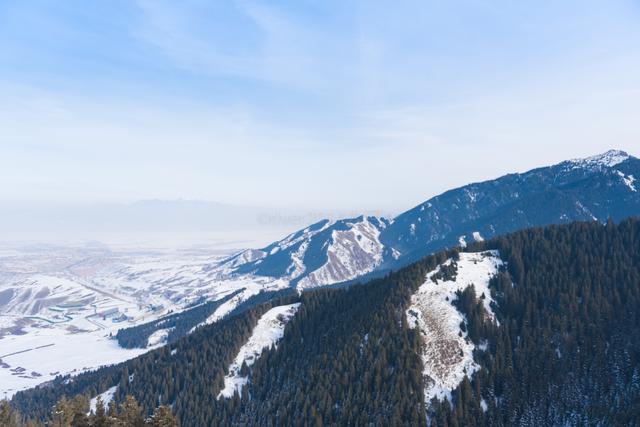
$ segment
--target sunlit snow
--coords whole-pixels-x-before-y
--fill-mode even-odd
[[[219,393],[218,398],[224,397],[228,398],[233,396],[235,392],[241,393],[243,386],[247,384],[248,380],[247,376],[242,375],[241,371],[242,365],[252,366],[260,356],[264,349],[268,348],[274,345],[283,337],[286,324],[291,320],[297,311],[300,303],[275,307],[266,312],[259,320],[247,342],[242,346],[230,367],[224,381],[225,385],[222,391]]]
[[[425,383],[425,400],[428,404],[434,397],[440,400],[450,399],[452,390],[459,385],[465,375],[471,377],[478,367],[473,358],[474,345],[467,337],[467,333],[461,330],[460,325],[466,318],[454,307],[453,302],[456,298],[456,291],[461,291],[474,284],[476,297],[482,299],[484,308],[490,317],[494,320],[494,314],[491,305],[492,299],[488,284],[490,279],[495,275],[502,264],[497,251],[486,251],[478,253],[460,253],[460,258],[457,262],[457,272],[455,280],[433,282],[434,275],[439,271],[440,267],[428,274],[424,283],[412,297],[410,306],[406,312],[407,320],[410,327],[419,329],[423,339],[421,354],[423,365],[423,375]],[[445,264],[450,265],[453,260],[448,260]]]
[[[92,398],[90,401],[90,412],[95,414],[97,407],[97,402],[98,396],[101,398],[104,408],[106,409],[113,398],[115,393],[117,389],[117,386],[113,386],[106,391]]]

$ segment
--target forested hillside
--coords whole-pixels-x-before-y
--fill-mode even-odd
[[[147,347],[149,339],[153,334],[159,331],[166,331],[165,343],[171,343],[188,334],[188,332],[203,322],[221,305],[242,291],[238,290],[219,300],[201,303],[193,307],[178,313],[173,313],[151,322],[123,329],[119,329],[115,337],[121,347],[126,348],[143,348]]]
[[[488,339],[489,351],[477,355],[482,368],[470,383],[464,382],[457,391],[453,407],[437,404],[434,410],[436,425],[640,425],[640,222],[635,218],[618,224],[579,223],[526,230],[496,239],[476,247],[498,249],[510,267],[493,280],[492,289],[498,304],[499,328],[483,320],[482,309],[473,298],[463,299],[474,340]],[[483,412],[479,404],[484,399],[488,411]]]
[[[183,426],[234,425],[424,425],[451,426],[474,425],[637,425],[640,418],[640,221],[631,218],[618,224],[591,222],[531,229],[467,246],[466,251],[498,250],[506,265],[490,283],[496,322],[486,315],[483,304],[469,286],[452,303],[467,316],[462,329],[477,346],[473,355],[480,369],[453,390],[451,402],[424,402],[424,382],[419,351],[424,342],[418,331],[408,326],[405,312],[415,291],[425,282],[426,275],[448,259],[457,259],[456,252],[434,254],[382,279],[347,289],[323,289],[283,298],[250,308],[136,359],[72,378],[60,378],[50,385],[18,393],[11,405],[27,415],[44,420],[59,397],[83,394],[89,399],[117,385],[114,398],[119,404],[130,394],[138,400],[147,416],[159,405],[170,405]],[[260,318],[271,307],[296,302],[302,303],[276,346],[264,351],[252,366],[242,366],[250,382],[232,399],[217,399],[230,363]],[[456,276],[454,262],[440,276]]]

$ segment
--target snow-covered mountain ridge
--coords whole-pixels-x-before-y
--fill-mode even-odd
[[[432,252],[533,226],[582,220],[606,221],[610,217],[615,220],[640,214],[640,194],[636,180],[640,175],[640,160],[620,151],[611,151],[598,156],[569,161],[519,174],[510,174],[491,181],[475,183],[436,196],[390,220],[369,215],[335,221],[322,220],[260,249],[248,249],[232,255],[214,258],[209,250],[192,253],[115,253],[102,246],[70,251],[46,247],[22,254],[8,248],[0,252],[0,343],[4,350],[0,355],[0,393],[8,394],[44,382],[58,374],[77,372],[135,357],[146,349],[121,349],[109,336],[121,329],[144,324],[187,309],[202,301],[217,301],[230,296],[201,325],[217,322],[238,308],[269,298],[270,294],[295,287],[298,291],[355,280],[406,265]],[[162,345],[168,331],[162,329],[148,341],[152,346]],[[90,344],[103,358],[76,349]]]
[[[339,221],[320,221],[264,248],[245,250],[211,267],[229,277],[246,275],[284,280],[301,289],[350,281],[373,272],[400,267],[442,248],[463,244],[468,240],[478,240],[533,226],[567,223],[578,220],[597,220],[603,222],[610,218],[617,220],[640,213],[640,195],[636,187],[636,177],[640,177],[640,160],[622,151],[611,150],[599,155],[566,161],[552,166],[539,168],[523,173],[509,174],[494,180],[470,184],[438,195],[390,220],[383,218],[363,216]]]
[[[360,217],[335,221],[323,220],[290,235],[262,249],[251,249],[243,251],[227,259],[217,266],[212,266],[212,270],[221,270],[230,275],[250,274],[284,279],[301,289],[341,282],[370,272],[382,264],[384,257],[383,246],[379,237],[391,223],[386,219],[372,216]]]

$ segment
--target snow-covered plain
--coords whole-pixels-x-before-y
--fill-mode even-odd
[[[222,397],[229,398],[233,396],[235,392],[241,393],[243,386],[247,384],[249,377],[242,374],[241,369],[243,365],[252,366],[264,350],[276,344],[283,337],[286,324],[293,318],[299,307],[300,303],[274,307],[265,313],[259,320],[247,342],[241,348],[229,368],[228,373],[224,380],[225,386],[218,396],[218,400]]]
[[[234,309],[236,305],[263,290],[279,289],[289,284],[285,281],[247,276],[231,276],[218,266],[219,261],[230,254],[223,252],[213,257],[208,249],[183,251],[169,250],[125,250],[113,251],[103,246],[70,247],[28,246],[0,250],[0,398],[11,397],[15,392],[49,381],[59,374],[74,374],[130,359],[165,342],[167,330],[160,331],[150,337],[147,349],[122,349],[111,337],[118,329],[152,321],[169,313],[183,310],[190,304],[201,299],[216,300],[236,291],[241,291],[236,297],[221,306],[206,323],[216,321]]]
[[[474,345],[459,326],[466,318],[452,305],[456,298],[456,291],[462,291],[472,284],[474,286],[477,298],[482,298],[484,308],[491,318],[495,320],[491,305],[492,300],[488,282],[498,271],[499,267],[503,264],[497,251],[487,251],[476,253],[460,253],[460,259],[456,261],[457,273],[454,280],[434,280],[434,276],[440,271],[441,266],[428,274],[425,281],[412,297],[410,306],[405,313],[410,327],[419,329],[423,339],[421,354],[425,387],[425,400],[428,404],[433,397],[440,400],[451,399],[451,391],[460,384],[465,375],[471,377],[478,367],[473,358]],[[444,265],[449,265],[454,261],[450,259]]]
[[[108,338],[108,331],[103,330],[81,333],[70,333],[63,329],[53,327],[39,329],[35,328],[25,335],[17,336],[5,336],[0,343],[0,398],[9,398],[17,391],[33,387],[44,382],[49,381],[61,374],[78,374],[101,366],[119,362],[134,357],[148,350],[142,349],[124,349],[118,346],[117,341]]]

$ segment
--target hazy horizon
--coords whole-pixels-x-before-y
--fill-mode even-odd
[[[333,220],[369,215],[392,218],[437,195],[432,194],[423,197],[413,204],[393,209],[385,209],[382,202],[378,208],[366,208],[354,206],[350,209],[293,206],[295,205],[265,206],[222,203],[217,201],[178,199],[171,200],[151,199],[127,202],[99,201],[10,201],[0,200],[0,209],[4,215],[0,224],[1,243],[19,246],[32,243],[82,245],[100,242],[115,247],[129,248],[140,247],[188,248],[202,245],[212,248],[237,249],[249,247],[261,247],[318,221],[326,219]],[[509,173],[521,173],[527,171],[521,170]],[[500,178],[492,175],[491,179]],[[536,165],[540,167],[551,165]]]
[[[209,200],[234,205],[336,210],[403,210],[449,188],[617,148],[634,153],[640,139],[640,73],[640,5],[634,1],[513,3],[509,2],[282,2],[270,5],[246,0],[208,3],[137,0],[105,2],[5,2],[0,5],[0,128],[0,201],[7,203],[128,203],[138,200]]]

